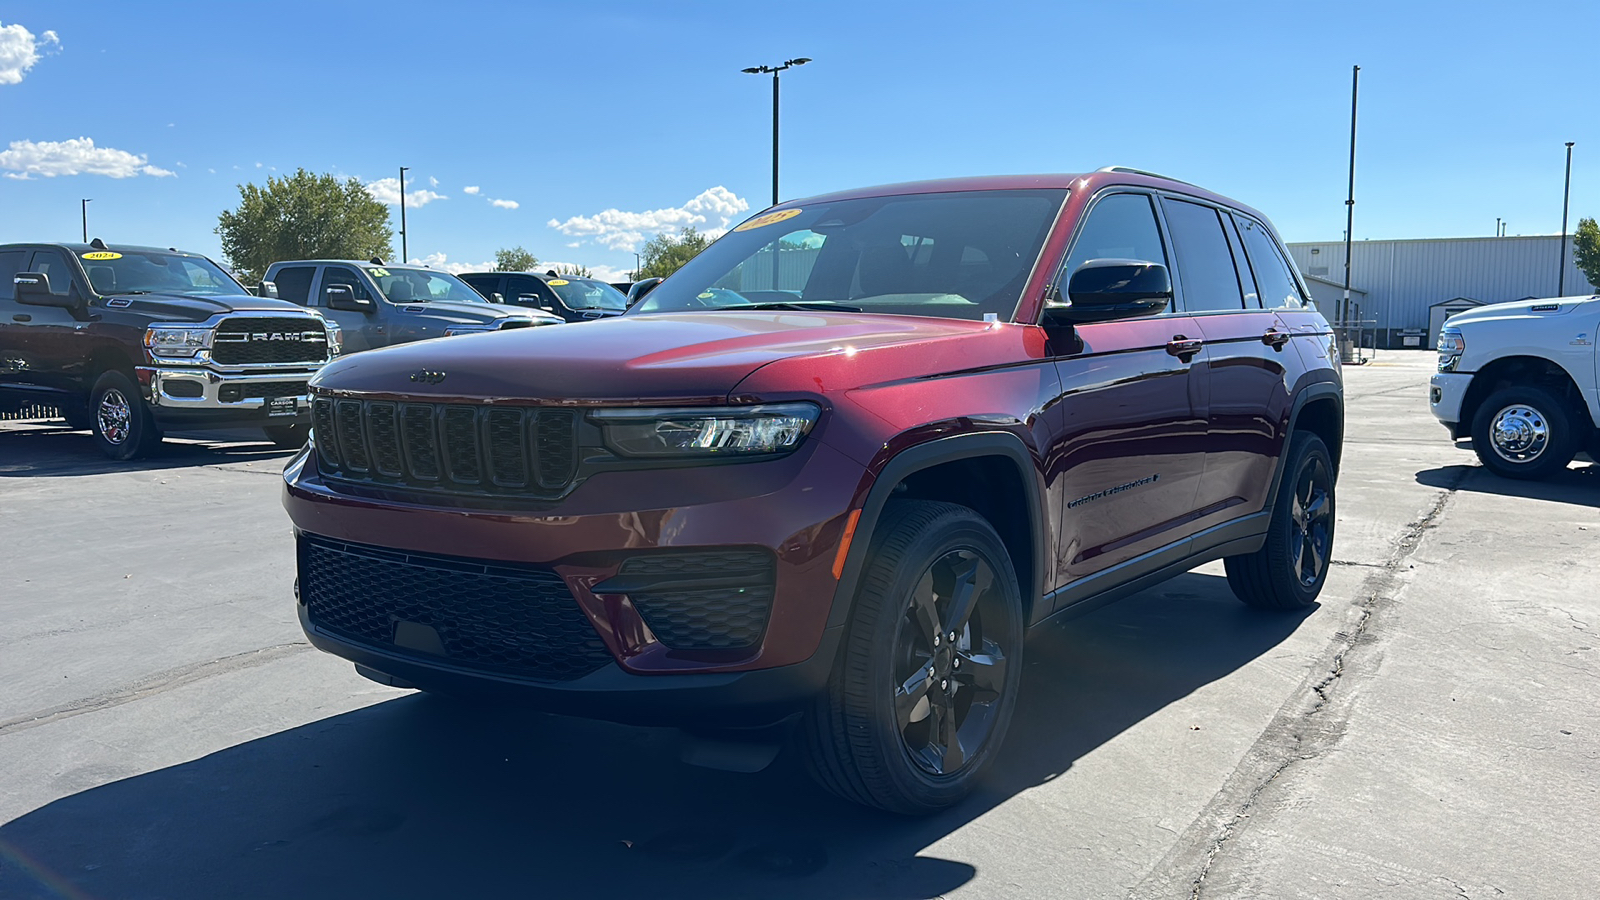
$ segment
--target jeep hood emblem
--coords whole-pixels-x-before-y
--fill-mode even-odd
[[[414,373],[409,376],[410,382],[419,383],[438,384],[446,378],[447,373],[440,371],[423,370]]]

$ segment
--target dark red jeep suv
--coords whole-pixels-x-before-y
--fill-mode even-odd
[[[1341,375],[1329,333],[1265,216],[1184,182],[1111,167],[1090,174],[975,178],[855,190],[782,204],[735,227],[620,318],[448,339],[358,354],[329,364],[312,382],[313,440],[286,468],[285,504],[298,534],[298,612],[309,639],[377,681],[458,696],[493,697],[561,713],[729,733],[784,722],[822,784],[845,797],[894,811],[928,812],[958,801],[996,753],[1015,705],[1028,630],[1053,617],[1136,591],[1210,560],[1223,559],[1232,590],[1251,606],[1295,609],[1313,603],[1328,571],[1343,420]]]

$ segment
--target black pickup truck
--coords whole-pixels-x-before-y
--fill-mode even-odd
[[[0,244],[0,413],[35,406],[56,407],[72,426],[91,430],[100,449],[113,459],[131,459],[152,451],[166,430],[255,426],[282,447],[303,445],[309,425],[307,381],[340,351],[340,329],[321,315],[280,300],[252,296],[226,272],[204,256],[170,249],[106,244],[97,238],[91,243]]]

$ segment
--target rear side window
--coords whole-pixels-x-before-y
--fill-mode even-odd
[[[54,250],[40,250],[34,252],[29,271],[38,272],[46,275],[50,281],[51,293],[57,295],[66,295],[73,289],[72,268],[63,254]]]
[[[285,267],[277,272],[272,279],[278,290],[278,298],[304,306],[310,305],[309,300],[310,289],[316,267]]]
[[[1277,247],[1276,242],[1263,225],[1243,216],[1234,216],[1255,277],[1264,308],[1301,307],[1304,303],[1297,284]]]
[[[1143,194],[1113,194],[1102,199],[1094,205],[1070,253],[1059,282],[1064,293],[1071,276],[1084,262],[1095,259],[1132,259],[1168,265],[1166,254],[1150,198]]]
[[[1244,306],[1239,278],[1234,265],[1232,253],[1216,210],[1210,207],[1188,202],[1166,199],[1163,203],[1178,263],[1179,280],[1183,289],[1183,300],[1186,311],[1242,310]]]
[[[485,275],[462,275],[462,280],[486,298],[492,300],[492,294],[500,292],[501,276]]]
[[[14,278],[22,269],[23,260],[26,255],[26,250],[13,250],[9,251],[0,251],[0,299],[12,299],[14,295]]]

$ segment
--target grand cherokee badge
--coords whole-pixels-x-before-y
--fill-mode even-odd
[[[423,370],[410,375],[410,381],[416,383],[438,384],[444,380],[446,376],[446,372],[438,371]]]

